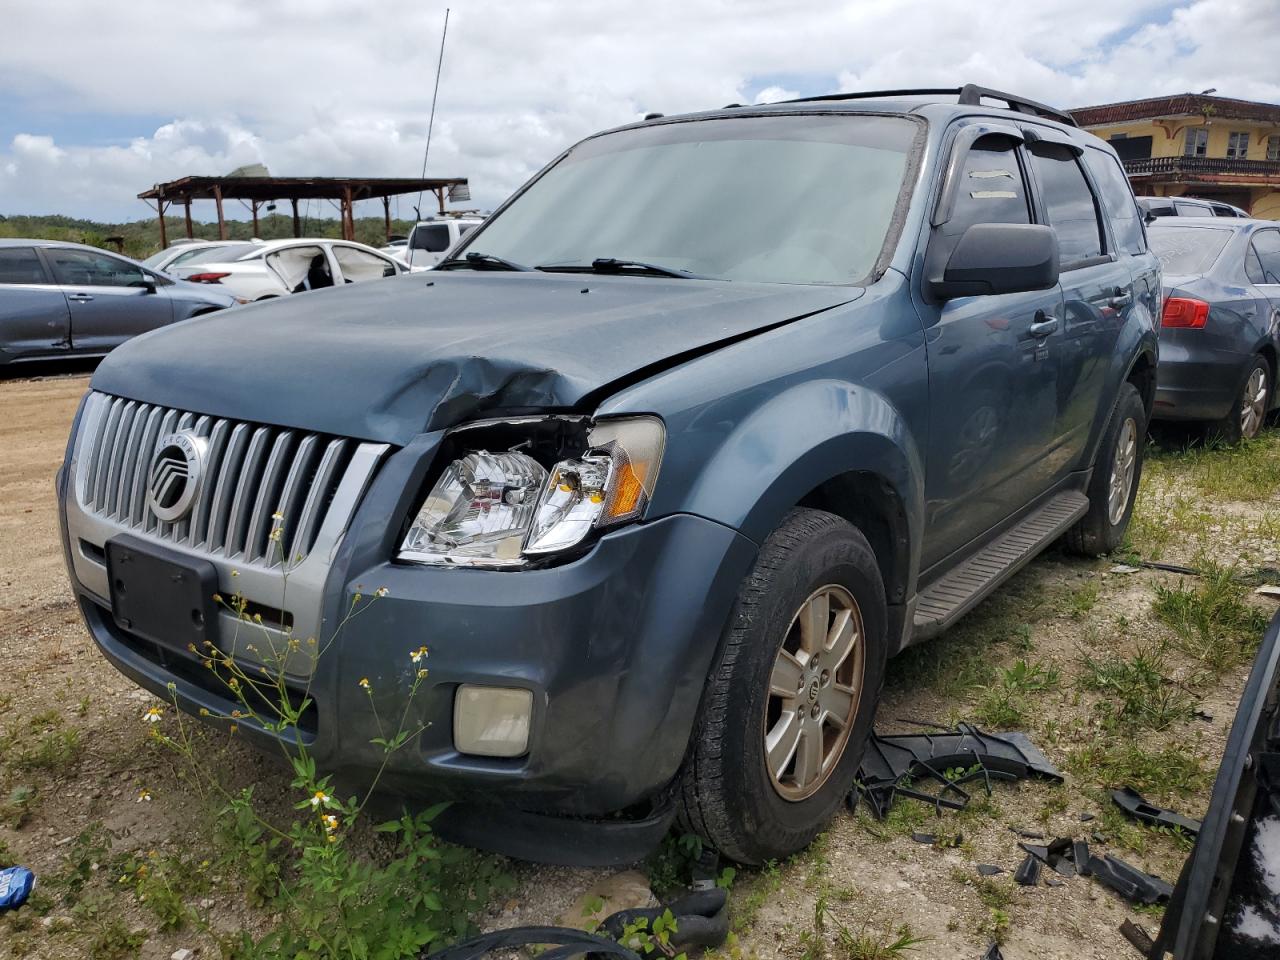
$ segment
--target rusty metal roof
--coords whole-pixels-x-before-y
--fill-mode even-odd
[[[349,188],[353,200],[376,198],[422,192],[431,192],[469,183],[467,178],[352,178],[330,177],[227,177],[190,176],[156,185],[137,195],[143,200],[183,201],[215,198],[215,188],[219,189],[223,199],[259,200],[316,199],[342,199]]]
[[[1280,123],[1280,104],[1235,99],[1209,95],[1186,93],[1175,95],[1076,108],[1069,111],[1079,125],[1084,127],[1170,117],[1207,115],[1211,118],[1236,119]]]

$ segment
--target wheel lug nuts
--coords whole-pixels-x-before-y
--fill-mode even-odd
[[[823,670],[821,674],[820,680],[822,685],[825,686],[830,682],[830,674],[828,670]]]
[[[819,712],[819,708],[816,704],[812,707],[811,714],[812,718],[817,719]]]

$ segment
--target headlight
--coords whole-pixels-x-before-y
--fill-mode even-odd
[[[533,456],[516,448],[500,454],[477,449],[449,465],[423,503],[402,544],[399,558],[428,564],[497,567],[520,566],[530,558],[556,553],[580,544],[593,530],[639,518],[650,500],[661,462],[666,435],[661,421],[651,416],[602,421],[590,428],[582,455],[545,467]]]

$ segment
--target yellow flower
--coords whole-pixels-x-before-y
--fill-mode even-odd
[[[424,668],[418,670],[417,674],[417,678],[420,680],[425,679],[428,675],[428,670]]]
[[[339,821],[336,815],[330,814],[321,815],[321,821],[324,828],[327,832],[331,833],[337,830],[339,826]]]
[[[411,652],[411,659],[414,664],[418,663],[428,655],[428,648],[424,645],[414,651]]]
[[[151,793],[148,789],[144,788],[138,794],[136,802],[149,802],[153,799]]]
[[[384,587],[379,587],[375,592],[375,597],[381,598],[386,597],[389,593],[388,588]]]
[[[327,805],[330,801],[330,797],[321,790],[317,790],[314,794],[310,801],[311,805],[314,807],[319,807],[322,805]]]
[[[160,722],[163,716],[163,708],[154,706],[145,711],[142,719],[146,722],[154,724]]]
[[[366,690],[370,690],[370,683],[367,677],[365,677],[360,679],[358,685],[362,688]]]
[[[232,723],[229,727],[229,733],[233,735],[238,731],[238,724]]]

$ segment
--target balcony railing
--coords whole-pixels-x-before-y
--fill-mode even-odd
[[[1193,180],[1204,178],[1236,177],[1280,181],[1280,160],[1253,160],[1234,158],[1177,156],[1154,158],[1124,160],[1124,167],[1130,177],[1146,177]]]

